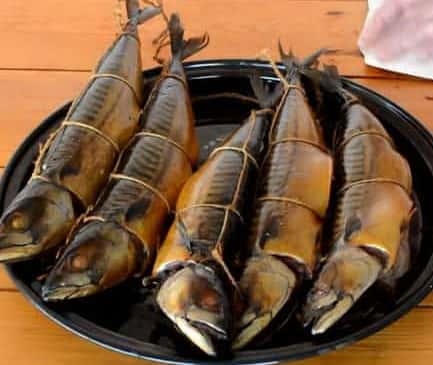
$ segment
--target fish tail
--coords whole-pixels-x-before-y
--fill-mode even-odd
[[[148,20],[161,13],[162,8],[161,3],[147,1],[150,5],[144,8],[141,8],[138,0],[126,0],[126,5],[128,20],[136,25],[142,24]]]
[[[181,60],[184,60],[193,55],[197,53],[208,45],[209,41],[209,37],[208,33],[204,33],[202,36],[190,38],[186,40],[184,38],[184,29],[182,25],[178,14],[171,14],[168,24],[168,29],[170,37],[171,49],[173,58],[177,58]]]
[[[322,94],[326,94],[338,99],[340,103],[347,103],[358,100],[355,96],[344,88],[341,76],[339,73],[338,68],[334,65],[323,65],[323,70],[311,69],[303,69],[302,73],[305,75],[308,80],[314,84],[317,89],[320,89]]]
[[[285,51],[280,40],[278,42],[278,48],[281,62],[283,63],[286,69],[286,77],[289,79],[288,75],[291,75],[294,71],[299,69],[299,60],[295,57],[291,48],[290,49],[288,53]]]
[[[303,60],[302,59],[301,66],[303,68],[315,68],[317,67],[319,63],[319,59],[322,55],[330,53],[332,51],[326,48],[320,48],[312,53],[312,54],[308,56]]]
[[[302,60],[296,58],[291,48],[287,53],[283,47],[281,41],[278,42],[278,47],[281,61],[284,65],[286,69],[286,78],[289,79],[291,78],[293,74],[306,70],[315,69],[319,66],[319,58],[324,54],[331,52],[329,49],[323,48],[317,50]]]
[[[264,109],[267,108],[271,108],[275,106],[281,97],[283,93],[283,88],[281,82],[271,91],[269,83],[266,83],[259,75],[255,73],[250,78],[250,83],[253,90],[254,94],[257,99],[259,106]]]

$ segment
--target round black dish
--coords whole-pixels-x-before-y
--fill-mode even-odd
[[[398,148],[410,162],[414,176],[414,189],[418,198],[418,228],[422,222],[423,230],[415,229],[412,233],[412,242],[421,240],[418,258],[396,294],[395,300],[385,302],[377,300],[379,288],[375,288],[337,325],[323,336],[310,337],[294,322],[283,328],[279,334],[259,346],[236,353],[229,358],[214,360],[200,354],[172,329],[162,316],[154,314],[155,310],[150,296],[141,289],[139,281],[131,281],[97,296],[65,303],[45,304],[39,296],[40,285],[36,279],[44,265],[43,260],[7,265],[8,272],[24,295],[40,310],[57,323],[80,336],[112,350],[141,358],[170,363],[206,363],[247,364],[268,363],[305,358],[336,349],[372,334],[383,328],[400,317],[421,301],[430,291],[433,285],[433,237],[429,227],[433,227],[433,199],[429,187],[433,186],[433,139],[429,132],[415,119],[389,100],[361,86],[346,80],[344,85],[362,99],[366,106],[378,116],[394,139]],[[201,158],[205,158],[217,141],[234,128],[248,113],[253,104],[243,101],[227,98],[200,100],[201,96],[224,92],[251,93],[248,77],[251,73],[258,73],[271,82],[276,82],[269,65],[262,62],[238,60],[216,60],[190,63],[186,64],[197,120],[197,128],[202,145]],[[21,145],[5,170],[0,187],[0,209],[4,210],[26,181],[30,173],[39,145],[64,117],[70,104],[67,104],[49,116]],[[158,68],[144,73],[145,77],[151,78],[158,74]]]

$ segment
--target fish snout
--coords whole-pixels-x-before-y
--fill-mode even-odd
[[[27,260],[59,244],[65,239],[74,220],[74,212],[70,198],[69,193],[59,190],[59,196],[64,198],[62,200],[63,205],[50,198],[42,196],[45,190],[39,191],[29,191],[35,195],[23,199],[19,199],[11,205],[1,218],[0,225],[0,262],[7,262]],[[24,189],[31,189],[31,185]]]
[[[38,240],[34,239],[30,231],[18,232],[2,232],[2,227],[0,227],[0,262],[12,262],[17,261],[24,257],[25,258],[33,257],[40,253],[41,249],[40,245],[38,244]]]
[[[91,277],[86,273],[59,273],[54,270],[48,276],[42,288],[41,294],[44,301],[57,301],[76,298],[86,296],[95,293],[98,287],[96,283],[92,282]]]
[[[377,279],[382,270],[382,265],[379,259],[371,255],[362,248],[358,247],[345,246],[331,255],[321,272],[313,287],[308,294],[306,303],[303,309],[304,323],[305,327],[311,325],[311,333],[315,335],[324,333],[338,321],[351,309],[354,304]]]
[[[222,282],[217,274],[213,269],[201,264],[193,264],[185,267],[168,278],[162,285],[157,295],[157,303],[164,313],[190,341],[210,356],[216,356],[226,351],[230,340],[231,321],[229,301]]]
[[[245,346],[253,340],[270,326],[276,316],[282,313],[282,309],[289,303],[294,289],[297,283],[297,279],[295,273],[281,260],[265,253],[263,253],[257,256],[253,256],[248,262],[240,281],[240,286],[246,301],[246,308],[236,325],[238,333],[231,347],[236,350]],[[288,317],[292,311],[288,311]]]

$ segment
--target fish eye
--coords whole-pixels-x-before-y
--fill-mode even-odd
[[[85,270],[88,268],[89,264],[89,262],[86,256],[80,255],[75,255],[71,257],[70,257],[69,261],[70,267],[74,270],[80,271]]]
[[[207,292],[203,293],[204,294],[200,301],[200,307],[206,310],[210,311],[217,312],[220,304],[217,296],[215,292],[213,291],[208,290]]]
[[[14,230],[22,231],[27,229],[28,227],[28,221],[27,217],[23,214],[18,212],[15,212],[9,217],[7,221],[7,225]]]

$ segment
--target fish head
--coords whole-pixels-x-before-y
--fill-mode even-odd
[[[223,352],[228,345],[231,320],[229,301],[222,282],[216,272],[210,267],[200,264],[190,264],[172,275],[162,284],[157,295],[157,303],[166,316],[174,323],[180,332],[184,335],[195,345],[209,356],[216,356]]]
[[[7,210],[0,219],[0,261],[18,261],[30,258],[40,253],[45,250],[55,246],[63,241],[72,225],[74,211],[69,194],[61,189],[57,189],[55,193],[59,198],[55,200],[39,191],[35,194],[22,194],[22,198],[18,198]]]
[[[270,327],[275,318],[289,303],[294,289],[297,283],[297,278],[293,271],[281,260],[265,253],[261,252],[260,254],[252,257],[248,260],[240,281],[240,288],[245,297],[246,304],[244,312],[236,323],[237,335],[234,340],[232,346],[236,350],[245,346]]]
[[[48,276],[42,290],[42,296],[45,301],[56,301],[88,296],[114,286],[118,284],[138,271],[143,258],[143,249],[136,243],[128,232],[110,223],[91,222],[82,227],[72,239]]]
[[[344,246],[331,254],[321,271],[318,277],[309,293],[303,310],[304,324],[306,326],[311,325],[311,332],[314,336],[325,332],[337,322],[352,308],[354,304],[369,287],[376,281],[382,270],[382,263],[378,258],[370,254],[364,249],[360,247]]]

